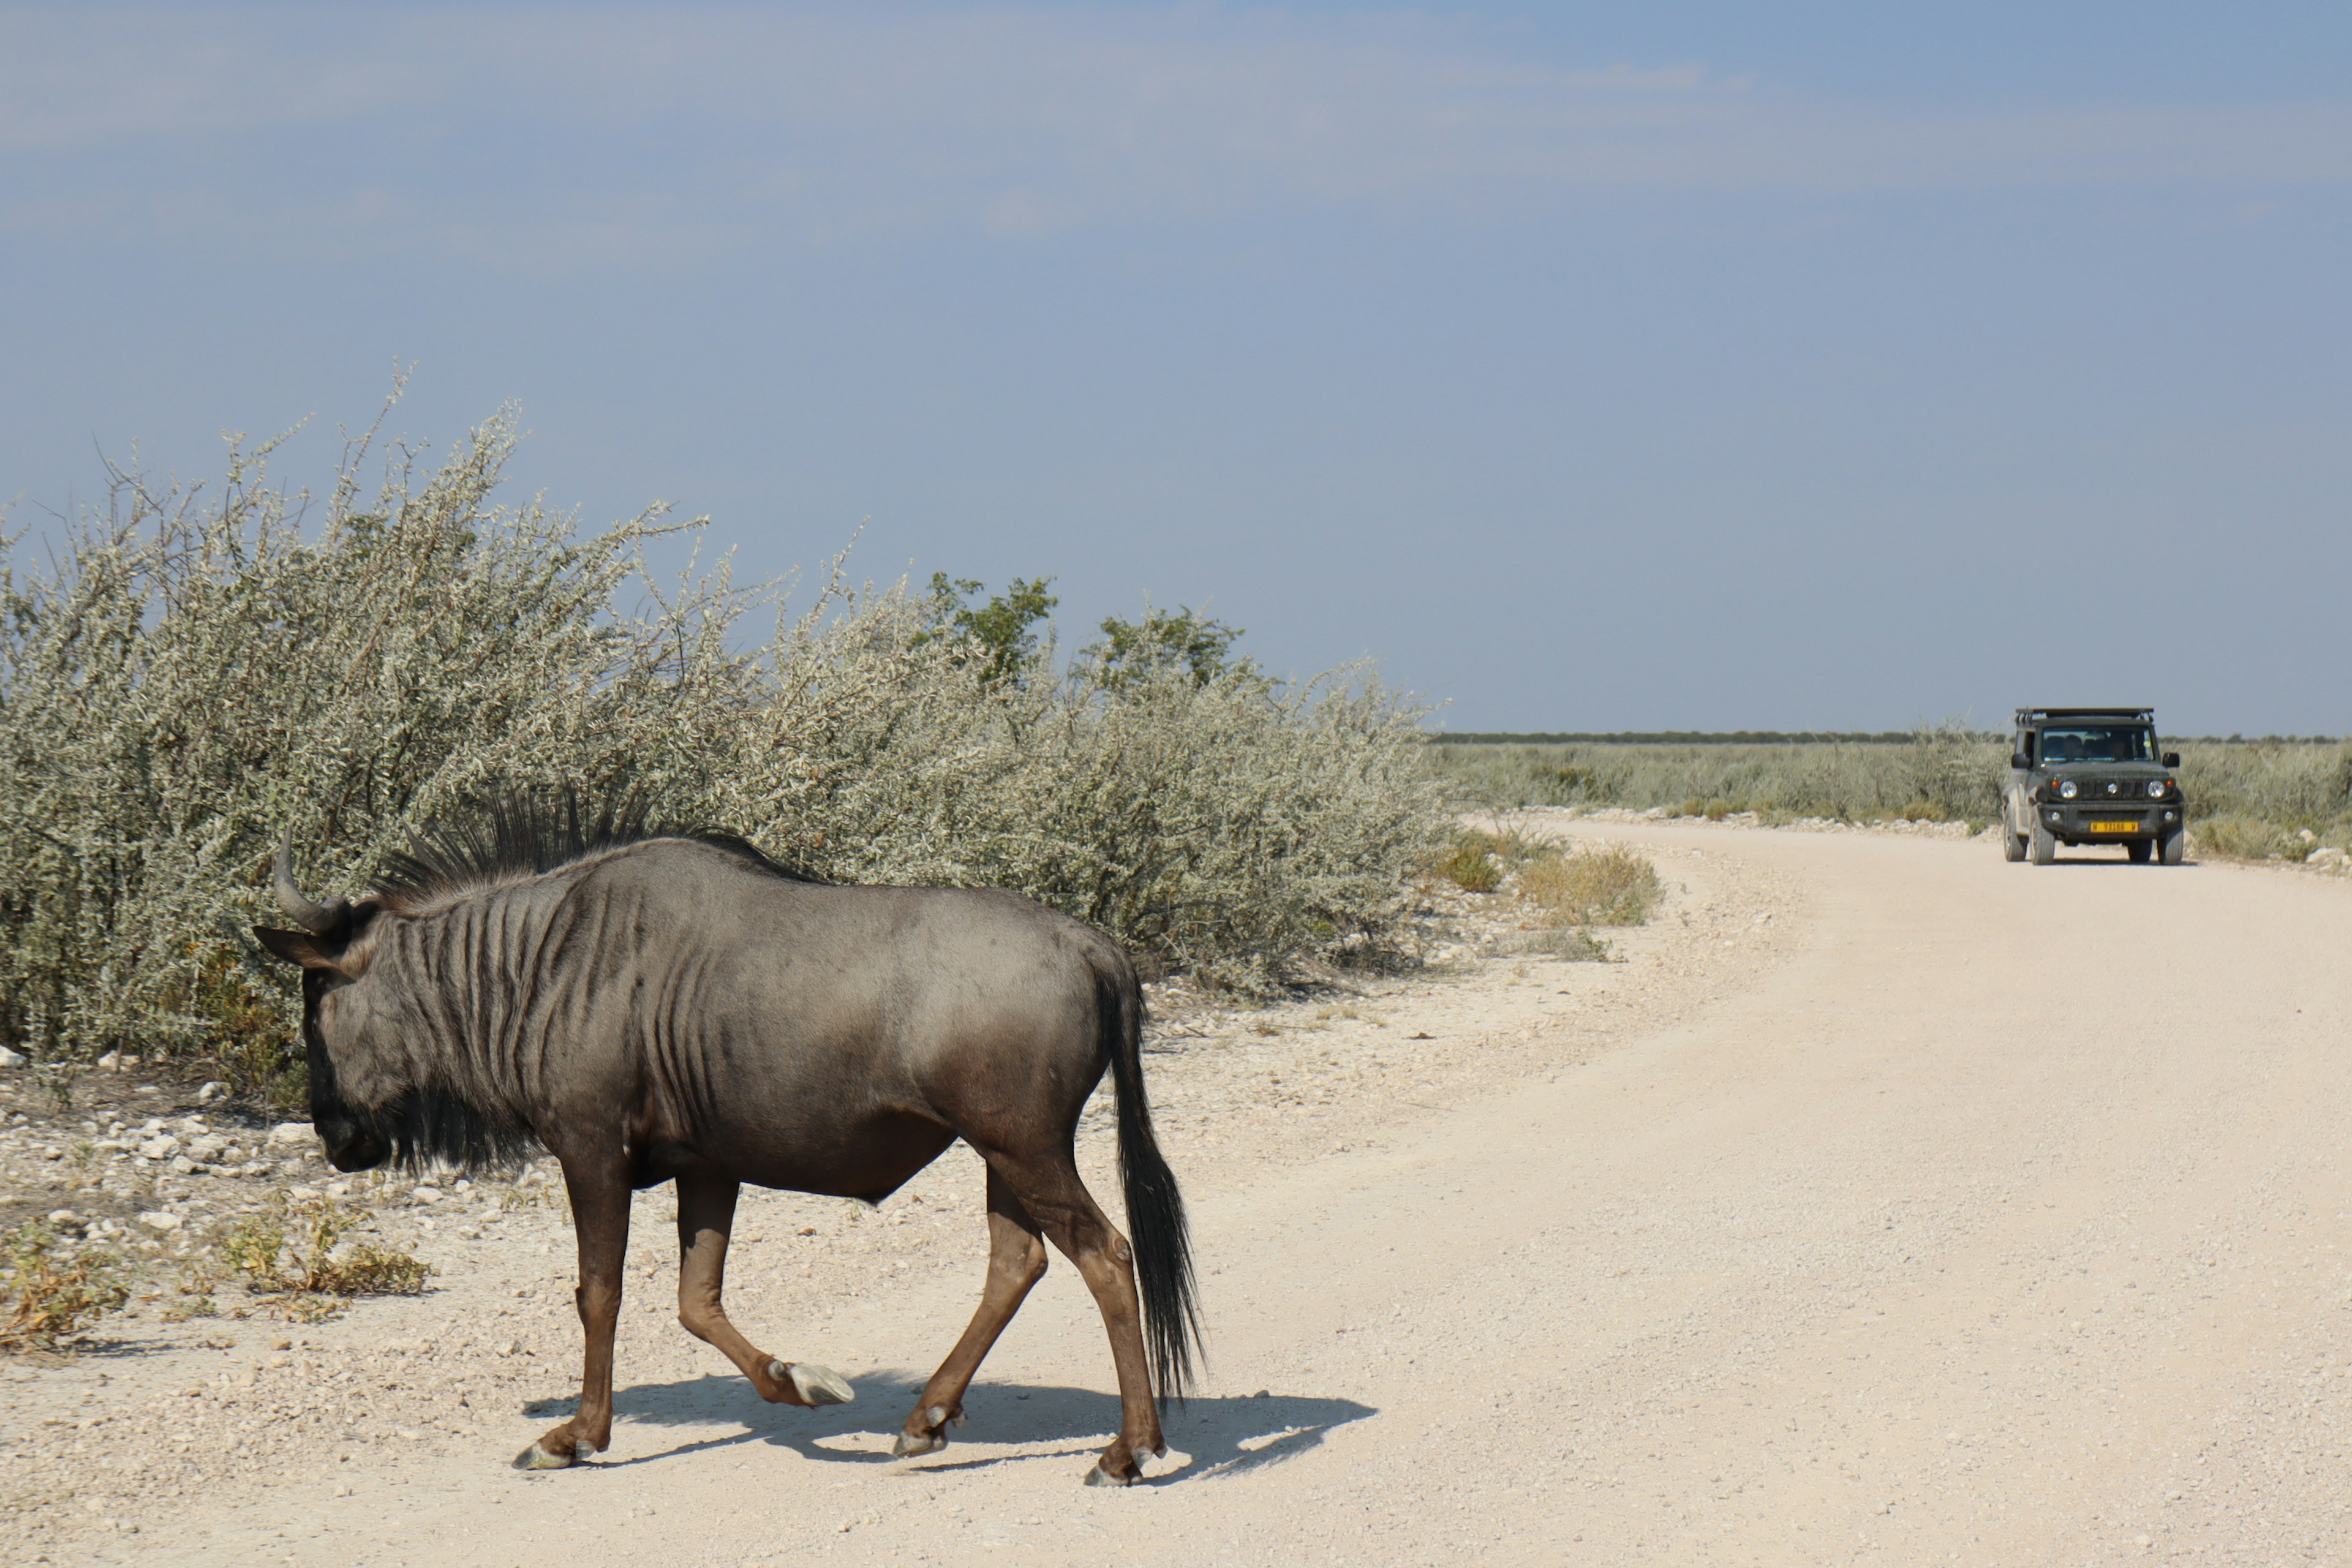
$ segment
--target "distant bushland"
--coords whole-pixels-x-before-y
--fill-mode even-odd
[[[1464,799],[1487,808],[1546,805],[1614,806],[1716,817],[1753,811],[1769,823],[1816,816],[1858,822],[1896,819],[1967,821],[1979,827],[1999,819],[2009,748],[2007,733],[1985,734],[1954,720],[1896,736],[1880,734],[1769,741],[1722,735],[1548,742],[1437,735],[1431,752]],[[2208,857],[2303,858],[2320,847],[2352,846],[2352,742],[2331,738],[2247,739],[2166,739],[2183,756],[2179,775],[2190,811],[2191,844]]]

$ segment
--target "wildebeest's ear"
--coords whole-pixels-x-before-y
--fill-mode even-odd
[[[306,969],[336,969],[337,965],[320,952],[308,933],[256,926],[252,928],[255,936],[268,952],[278,958],[298,964]]]

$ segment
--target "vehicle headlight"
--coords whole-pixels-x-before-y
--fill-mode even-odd
[[[2161,798],[2168,791],[2168,782],[2161,780],[2149,781],[2147,787],[2147,794],[2152,798]]]
[[[2060,782],[2056,787],[2056,793],[2060,798],[2069,800],[2075,798],[2078,793],[2078,786],[2075,781],[2070,779]]]

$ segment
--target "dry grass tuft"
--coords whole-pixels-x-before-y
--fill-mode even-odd
[[[1520,897],[1544,910],[1549,924],[1567,926],[1643,925],[1664,890],[1652,863],[1623,845],[1530,862],[1522,874]]]
[[[2192,820],[2189,840],[2198,856],[2242,860],[2263,860],[2285,852],[2292,837],[2271,822],[2239,815],[2223,815]]]
[[[122,1304],[129,1298],[120,1262],[110,1255],[86,1251],[65,1261],[57,1257],[55,1230],[45,1221],[33,1220],[5,1237],[6,1268],[0,1279],[0,1301],[7,1304],[8,1317],[0,1326],[0,1351],[56,1350],[61,1342]]]

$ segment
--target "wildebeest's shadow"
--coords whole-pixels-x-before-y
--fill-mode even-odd
[[[859,1395],[856,1404],[809,1409],[763,1405],[740,1377],[714,1376],[615,1389],[615,1421],[635,1426],[699,1426],[741,1423],[752,1429],[708,1437],[657,1453],[599,1463],[613,1468],[666,1462],[709,1450],[748,1444],[783,1446],[815,1462],[866,1466],[904,1463],[911,1469],[952,1470],[1090,1455],[1107,1443],[1120,1423],[1120,1403],[1114,1394],[1057,1385],[977,1384],[966,1396],[967,1426],[950,1429],[950,1446],[940,1455],[907,1461],[893,1460],[887,1447],[921,1390],[921,1382],[889,1373],[871,1373],[849,1379]],[[1192,1463],[1163,1479],[1169,1481],[1247,1471],[1284,1461],[1321,1445],[1325,1433],[1378,1412],[1350,1400],[1265,1394],[1253,1396],[1198,1397],[1163,1411],[1163,1428],[1171,1447],[1192,1455]],[[557,1419],[572,1412],[572,1399],[532,1401],[525,1413]],[[1053,1445],[1046,1453],[974,1453],[974,1445]],[[876,1440],[867,1449],[831,1446],[827,1440],[856,1434]]]

